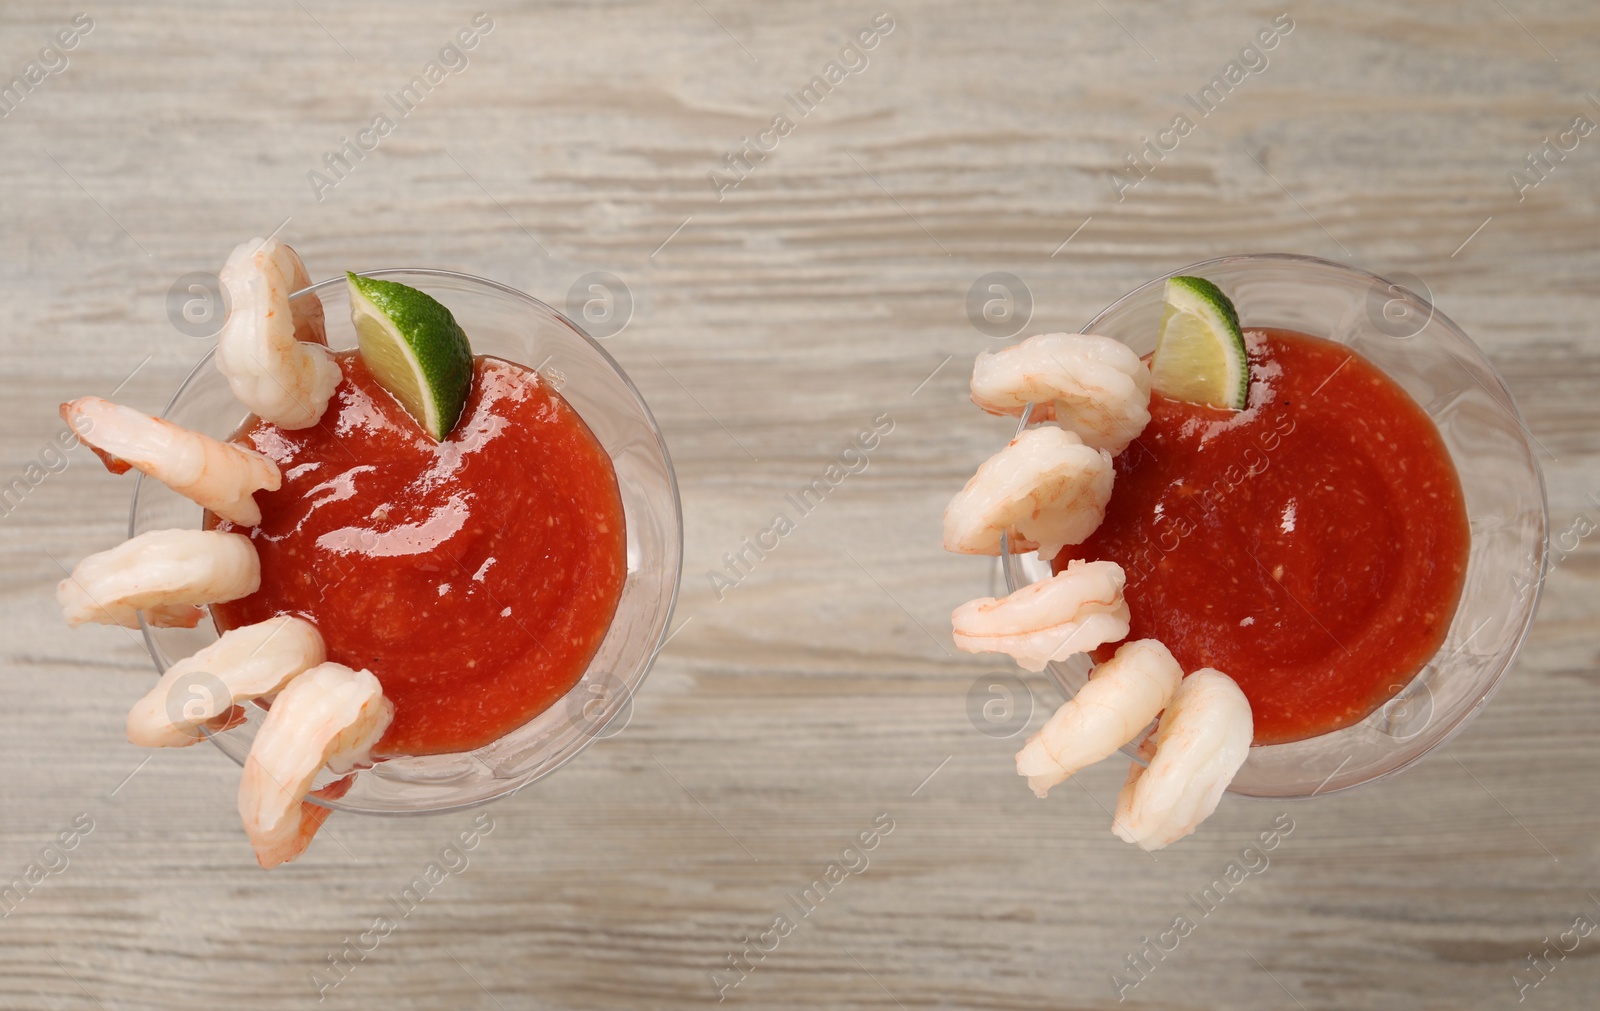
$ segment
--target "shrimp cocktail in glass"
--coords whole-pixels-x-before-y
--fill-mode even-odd
[[[1313,258],[1265,255],[1212,260],[1142,286],[1092,321],[1084,334],[1044,334],[976,359],[971,398],[982,410],[1021,418],[1013,441],[983,465],[945,511],[945,547],[956,552],[1001,555],[1010,594],[963,604],[951,617],[958,648],[1009,653],[1024,669],[1049,671],[1070,698],[1017,755],[1017,769],[1039,796],[1084,767],[1123,749],[1134,759],[1112,822],[1116,834],[1147,849],[1161,848],[1194,831],[1226,792],[1309,797],[1397,772],[1446,739],[1480,707],[1512,661],[1536,607],[1546,525],[1542,480],[1511,395],[1475,346],[1423,298],[1380,278]]]
[[[647,407],[609,356],[555,311],[507,287],[444,271],[391,269],[311,284],[297,254],[283,243],[260,239],[238,246],[219,275],[231,305],[210,366],[202,361],[160,419],[93,397],[62,405],[63,417],[114,471],[140,470],[128,543],[82,561],[58,591],[69,624],[97,621],[143,628],[162,678],[128,715],[129,740],[145,746],[183,746],[208,736],[244,766],[238,808],[259,862],[266,868],[297,858],[332,809],[392,813],[454,809],[500,797],[557,768],[603,731],[645,674],[666,632],[681,567],[681,521],[670,461]],[[329,329],[327,307],[343,302],[351,325]]]

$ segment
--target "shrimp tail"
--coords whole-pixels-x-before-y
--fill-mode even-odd
[[[86,425],[76,416],[75,407],[77,401],[61,403],[58,409],[59,416],[77,436],[79,441],[85,445],[98,457],[109,472],[115,475],[126,474],[132,467],[131,463],[111,453],[89,441],[86,436],[87,432],[79,429],[92,427],[92,423]]]
[[[284,863],[292,862],[304,853],[322,826],[334,812],[333,808],[319,804],[308,799],[300,803],[298,815],[298,824],[291,835],[282,843],[269,849],[261,848],[256,851],[258,865],[265,869],[271,869]],[[348,775],[309,795],[322,799],[338,799],[347,793],[354,780],[354,775]]]
[[[325,310],[320,298],[310,293],[290,301],[295,337],[298,341],[326,346]],[[312,284],[309,274],[297,252],[289,245],[283,244],[284,261],[291,267],[288,277],[290,294],[309,288]]]

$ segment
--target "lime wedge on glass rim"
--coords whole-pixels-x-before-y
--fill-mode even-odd
[[[436,441],[441,441],[452,431],[464,408],[473,378],[472,354],[467,336],[446,307],[420,290],[396,282],[358,276],[347,271],[352,320],[358,335],[360,357],[376,379]]]
[[[1246,348],[1235,308],[1226,295],[1211,282],[1199,277],[1173,276],[1166,281],[1165,304],[1157,347],[1151,360],[1152,388],[1167,398],[1241,411],[1246,406],[1250,377]]]

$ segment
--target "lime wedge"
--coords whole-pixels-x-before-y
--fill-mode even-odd
[[[1152,388],[1168,398],[1236,410],[1246,407],[1250,377],[1246,349],[1236,310],[1226,295],[1211,282],[1199,277],[1175,276],[1167,280],[1158,344],[1151,361]]]
[[[396,282],[363,277],[347,272],[352,319],[358,335],[360,357],[377,380],[436,441],[442,441],[454,427],[464,408],[473,377],[472,353],[465,333],[445,306],[421,291]]]

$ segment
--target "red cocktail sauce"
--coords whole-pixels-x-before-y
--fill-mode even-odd
[[[576,412],[532,370],[487,356],[475,359],[475,381],[461,421],[442,444],[429,439],[351,351],[337,356],[345,377],[318,426],[293,432],[256,420],[234,438],[273,459],[284,473],[281,489],[257,494],[263,522],[248,530],[208,516],[208,525],[249,534],[261,559],[262,585],[256,594],[211,608],[223,630],[288,613],[313,621],[325,639],[329,659],[376,674],[397,712],[376,752],[384,756],[438,754],[473,749],[507,734],[553,704],[578,682],[603,640],[621,595],[626,569],[623,507],[611,459]]]
[[[1253,382],[1247,411],[1236,413],[1152,397],[1150,426],[1115,460],[1115,485],[1104,523],[1084,545],[1067,547],[1056,560],[1057,570],[1073,558],[1116,560],[1125,569],[1132,639],[1152,637],[1166,644],[1186,672],[1208,665],[1233,676],[1251,703],[1258,746],[1319,736],[1362,720],[1410,681],[1439,648],[1453,619],[1464,583],[1470,537],[1462,490],[1446,448],[1430,418],[1397,384],[1344,345],[1287,330],[1248,331]],[[1102,661],[1116,648],[1109,645],[1096,653]]]

